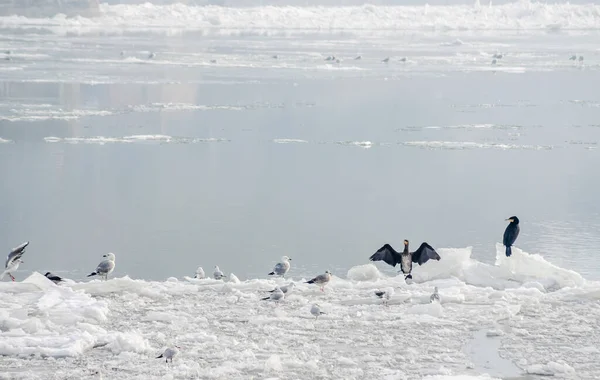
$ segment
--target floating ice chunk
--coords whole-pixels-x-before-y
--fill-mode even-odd
[[[151,351],[151,347],[148,341],[139,334],[134,332],[124,332],[126,333],[117,332],[108,339],[110,340],[106,346],[111,352],[118,355],[123,352],[128,352],[143,353]]]
[[[384,277],[377,268],[374,264],[368,263],[370,264],[366,264],[352,267],[347,273],[347,279],[354,281],[373,281]]]
[[[575,372],[574,368],[564,362],[559,363],[557,362],[551,361],[546,364],[537,364],[531,365],[525,370],[529,374],[533,374],[549,376],[553,376],[559,374],[574,374]]]
[[[421,304],[415,305],[409,308],[406,312],[408,314],[420,314],[429,315],[435,317],[441,317],[443,314],[443,309],[440,303],[435,303]]]
[[[273,355],[272,355],[266,360],[265,365],[265,372],[278,371],[282,371],[283,367],[279,356],[275,354]]]
[[[237,284],[241,283],[240,282],[240,281],[236,275],[232,273],[230,273],[230,277],[229,278],[230,282]]]

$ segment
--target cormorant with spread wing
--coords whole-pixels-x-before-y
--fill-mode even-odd
[[[440,260],[440,257],[437,253],[428,243],[424,242],[421,245],[415,252],[409,252],[409,241],[404,239],[404,251],[400,253],[396,251],[387,243],[370,257],[370,261],[383,261],[390,265],[395,267],[399,262],[401,266],[401,270],[405,275],[405,279],[412,279],[411,271],[413,262],[421,265],[427,262],[429,259]]]

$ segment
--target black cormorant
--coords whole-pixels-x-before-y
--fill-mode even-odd
[[[506,228],[503,238],[503,243],[506,247],[506,255],[507,257],[511,256],[512,252],[511,247],[516,240],[518,236],[520,231],[519,220],[515,215],[505,220],[510,221],[510,222]]]
[[[411,272],[413,262],[422,265],[430,259],[440,260],[440,257],[437,253],[428,243],[424,242],[421,245],[415,252],[409,252],[409,241],[404,239],[404,251],[400,253],[396,251],[388,244],[386,244],[382,247],[370,257],[370,261],[383,261],[390,265],[395,267],[399,262],[401,266],[401,270],[405,275],[405,279],[412,278]]]

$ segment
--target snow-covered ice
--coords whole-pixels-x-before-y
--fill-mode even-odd
[[[131,279],[126,276],[105,281],[75,282],[57,286],[36,271],[22,282],[0,282],[0,371],[9,378],[43,379],[50,371],[60,378],[77,376],[84,377],[99,372],[109,377],[131,379],[171,376],[175,378],[223,378],[238,379],[276,377],[280,379],[312,378],[453,379],[490,379],[477,363],[481,360],[465,349],[476,339],[485,345],[485,339],[496,339],[500,348],[489,353],[513,362],[513,368],[490,368],[494,376],[508,376],[516,367],[523,374],[593,379],[598,375],[596,362],[600,307],[600,283],[585,280],[577,273],[557,267],[542,258],[514,248],[512,258],[504,258],[502,246],[497,244],[497,265],[488,265],[472,259],[470,249],[438,249],[444,261],[428,263],[413,273],[414,281],[407,286],[402,276],[387,277],[372,263],[352,268],[346,276],[333,276],[325,293],[297,278],[295,289],[276,306],[268,302],[259,302],[276,286],[290,281],[277,278],[228,281],[190,278],[160,282]],[[167,367],[155,357],[175,342],[183,348],[174,363]],[[395,288],[387,308],[373,294],[373,289]],[[328,313],[316,321],[308,311],[316,303]],[[430,303],[429,297],[435,285],[444,298],[442,303]],[[578,355],[565,356],[564,352],[574,352]]]

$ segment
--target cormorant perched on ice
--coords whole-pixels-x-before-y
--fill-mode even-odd
[[[506,247],[506,255],[507,257],[511,256],[512,252],[511,247],[516,240],[518,236],[520,231],[519,220],[515,215],[505,220],[510,221],[510,222],[506,229],[504,233],[503,239],[503,243]]]
[[[404,251],[400,253],[396,251],[388,244],[386,244],[370,257],[370,261],[383,261],[390,265],[395,267],[399,262],[401,266],[401,270],[405,275],[405,279],[412,278],[411,272],[413,262],[422,265],[430,259],[440,260],[440,257],[437,253],[428,243],[424,242],[421,245],[415,252],[409,252],[409,241],[404,239]]]

